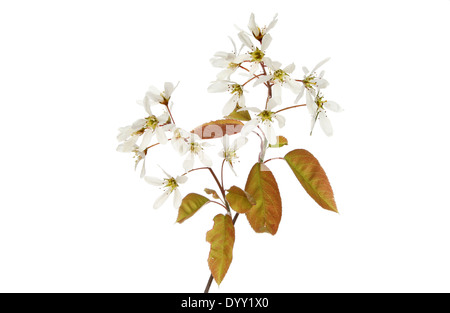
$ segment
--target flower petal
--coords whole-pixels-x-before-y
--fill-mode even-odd
[[[183,163],[183,167],[185,170],[187,172],[193,169],[194,161],[194,156],[192,152],[190,154],[189,152],[186,158]]]
[[[229,82],[224,80],[218,80],[214,82],[208,87],[207,91],[211,93],[224,92],[228,90]]]
[[[169,190],[166,190],[161,196],[157,198],[153,206],[154,209],[157,209],[161,207],[167,199],[171,192],[172,192],[169,188]]]
[[[334,101],[326,101],[323,106],[327,109],[332,111],[335,112],[342,112],[343,110],[341,106],[340,108],[340,105]]]
[[[235,152],[236,151],[246,144],[248,141],[247,137],[241,136],[237,138],[233,141],[232,148]]]
[[[146,166],[145,155],[143,158],[142,166],[140,174],[140,177],[141,179],[145,177],[146,173]]]
[[[266,122],[265,125],[265,134],[268,141],[270,145],[276,145],[277,143],[277,139],[274,128],[273,127],[273,123],[269,122]]]
[[[142,139],[141,143],[139,147],[140,150],[142,150],[146,149],[149,145],[151,141],[153,134],[152,130],[148,129],[146,131],[145,129],[143,136],[142,134]]]
[[[272,98],[270,98],[267,104],[267,109],[268,111],[272,111],[276,106],[280,104],[277,100],[278,99]],[[276,85],[278,85],[277,83]]]
[[[316,114],[317,109],[317,105],[314,101],[310,93],[308,91],[306,94],[306,105],[308,110],[310,114]]]
[[[333,129],[331,123],[329,119],[323,111],[322,110],[319,114],[319,119],[320,125],[322,129],[327,136],[332,136],[333,134]]]
[[[200,160],[205,166],[210,167],[212,166],[212,161],[207,154],[202,151],[201,150],[198,154]]]
[[[165,144],[169,141],[168,140],[164,131],[162,128],[163,127],[157,127],[155,130],[156,135],[157,139],[160,144]]]
[[[149,176],[145,176],[144,179],[146,182],[152,185],[157,186],[161,186],[165,183],[164,182],[162,179],[155,177]]]
[[[236,107],[236,102],[237,102],[235,97],[233,96],[228,100],[223,108],[222,112],[223,116],[227,116],[231,114],[234,110]]]
[[[284,68],[284,70],[283,71],[289,74],[291,74],[295,69],[295,65],[296,64],[292,63],[288,65]]]
[[[241,134],[244,136],[246,136],[258,125],[259,121],[258,119],[253,119],[249,121],[242,127],[241,132]]]
[[[253,50],[254,48],[254,47],[250,39],[246,33],[242,31],[238,34],[238,37],[244,45]]]
[[[176,180],[177,184],[183,184],[187,182],[188,178],[189,177],[185,176],[181,175],[183,176],[177,176],[175,180]]]
[[[294,102],[296,105],[302,97],[304,93],[305,89],[304,85],[303,84],[300,86],[300,90],[298,95]]]
[[[279,128],[283,128],[285,125],[286,119],[282,116],[278,114],[273,117],[277,120],[279,127]]]
[[[165,82],[164,87],[164,93],[167,98],[170,98],[172,93],[173,93],[174,89],[174,87],[173,83],[169,82]]]
[[[324,64],[330,60],[330,57],[327,58],[321,61],[313,68],[311,72],[314,72]]]
[[[263,38],[261,44],[261,50],[264,51],[267,49],[272,41],[272,36],[271,38],[270,34],[265,34]]]
[[[180,206],[182,202],[182,197],[180,191],[177,189],[175,189],[174,192],[173,204],[175,208],[175,209],[179,209]]]

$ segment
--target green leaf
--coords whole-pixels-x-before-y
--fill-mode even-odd
[[[316,158],[309,152],[303,149],[298,149],[290,152],[285,155],[285,159],[301,184],[308,194],[323,208],[334,212],[338,212],[335,201],[332,189],[326,174]]]
[[[226,117],[242,121],[247,121],[251,120],[251,117],[248,111],[247,110],[238,112],[238,110],[242,108],[242,107],[237,104],[234,110],[231,114]]]
[[[275,235],[278,229],[282,214],[282,203],[277,183],[273,174],[265,164],[261,163],[256,163],[251,170],[249,174],[245,188],[246,192],[252,196],[256,202],[246,214],[248,220],[254,231],[258,233],[267,232],[273,235]]]
[[[235,238],[235,229],[231,217],[228,215],[219,214],[214,217],[214,226],[206,235],[206,239],[211,245],[211,247],[208,259],[208,264],[211,272],[216,282],[220,285],[228,270],[233,258],[233,249]]]
[[[190,132],[197,134],[201,139],[214,139],[223,137],[225,134],[232,135],[236,134],[240,132],[244,124],[240,121],[233,119],[221,119],[223,120],[218,120],[205,123],[197,127]]]
[[[183,199],[179,209],[177,220],[176,222],[181,223],[182,223],[187,219],[193,216],[199,209],[210,201],[209,199],[201,195],[195,193],[191,193],[186,196]]]
[[[215,190],[207,188],[204,189],[205,193],[210,195],[215,199],[220,199],[220,198]]]
[[[284,147],[282,146],[288,145],[288,140],[283,136],[277,136],[277,143],[273,145],[268,144],[270,148],[277,148]]]
[[[248,193],[240,188],[236,186],[232,186],[228,191],[227,196],[226,194],[226,199],[233,210],[239,213],[245,213],[250,210],[252,206],[256,204],[256,202],[252,196]]]

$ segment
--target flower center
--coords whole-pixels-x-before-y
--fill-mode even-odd
[[[190,151],[193,153],[198,154],[202,149],[203,148],[199,144],[195,142],[191,142],[190,145]]]
[[[252,62],[261,62],[265,54],[259,48],[255,48],[255,50],[254,51],[250,53],[250,55],[252,58]]]
[[[243,90],[241,85],[237,84],[233,84],[229,86],[230,93],[232,94],[236,94],[241,95],[243,94]]]
[[[165,179],[164,180],[164,184],[165,186],[163,187],[170,189],[171,191],[175,190],[178,186],[177,182],[176,182],[175,178],[171,177],[173,178]]]
[[[273,112],[266,110],[265,110],[258,114],[258,117],[260,117],[262,122],[267,121],[268,121],[272,122],[272,118],[274,114]]]
[[[144,127],[144,128],[149,129],[151,129],[150,128],[154,130],[158,125],[159,122],[155,115],[153,115],[146,118],[146,123]]]
[[[276,70],[273,75],[274,81],[275,79],[281,81],[279,82],[284,82],[285,78],[289,76],[287,73],[280,69],[278,70]]]
[[[327,102],[326,100],[323,100],[323,96],[317,95],[315,101],[317,105],[320,109],[324,109],[323,106],[323,104]]]
[[[303,79],[303,83],[305,87],[305,88],[310,89],[314,88],[313,87],[313,85],[317,85],[315,84],[317,83],[312,81],[316,78],[315,75],[311,74],[310,75],[306,77]]]
[[[238,158],[235,150],[229,149],[228,149],[224,151],[224,157],[227,162],[231,163],[236,159]]]

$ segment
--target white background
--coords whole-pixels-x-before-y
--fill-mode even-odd
[[[276,12],[280,18],[272,33],[273,41],[267,55],[285,64],[295,62],[299,78],[303,64],[310,68],[327,56],[333,57],[325,67],[330,84],[325,96],[340,103],[345,112],[329,114],[336,134],[329,139],[318,129],[309,137],[309,118],[305,109],[286,111],[287,127],[281,131],[289,140],[289,146],[270,154],[282,156],[293,148],[306,148],[318,158],[332,183],[340,215],[321,209],[308,197],[285,164],[279,160],[267,163],[277,178],[283,201],[283,216],[277,235],[254,234],[243,215],[237,221],[233,264],[219,289],[214,282],[210,292],[450,292],[450,230],[448,134],[450,51],[448,44],[450,1],[111,1],[103,1],[1,1],[0,8],[0,125],[2,137],[0,171],[0,292],[203,292],[209,273],[206,259],[210,248],[204,237],[220,207],[209,204],[185,224],[174,224],[177,213],[169,203],[156,212],[151,205],[161,192],[138,178],[131,155],[115,152],[117,129],[143,116],[144,111],[136,103],[151,84],[161,88],[165,81],[181,82],[174,96],[174,119],[187,130],[209,120],[217,119],[228,96],[205,92],[217,72],[208,61],[217,50],[231,51],[228,35],[237,38],[235,24],[245,29],[251,12],[255,12],[258,24],[268,24]],[[182,158],[174,156],[170,147],[161,147],[148,159],[148,172],[160,177],[159,164],[174,174],[180,174]],[[236,180],[226,171],[226,184],[244,184],[248,171],[256,159],[257,139],[242,151]],[[215,188],[207,172],[191,173],[182,193],[200,192],[206,187]],[[286,90],[286,106],[296,97]],[[209,153],[216,158],[219,143]],[[253,93],[264,92],[263,88],[255,88]]]

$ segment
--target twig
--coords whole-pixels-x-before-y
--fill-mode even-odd
[[[297,105],[284,108],[279,110],[275,112],[274,113],[276,114],[285,110],[286,110],[299,107],[306,106],[306,104],[300,104],[302,105]]]

